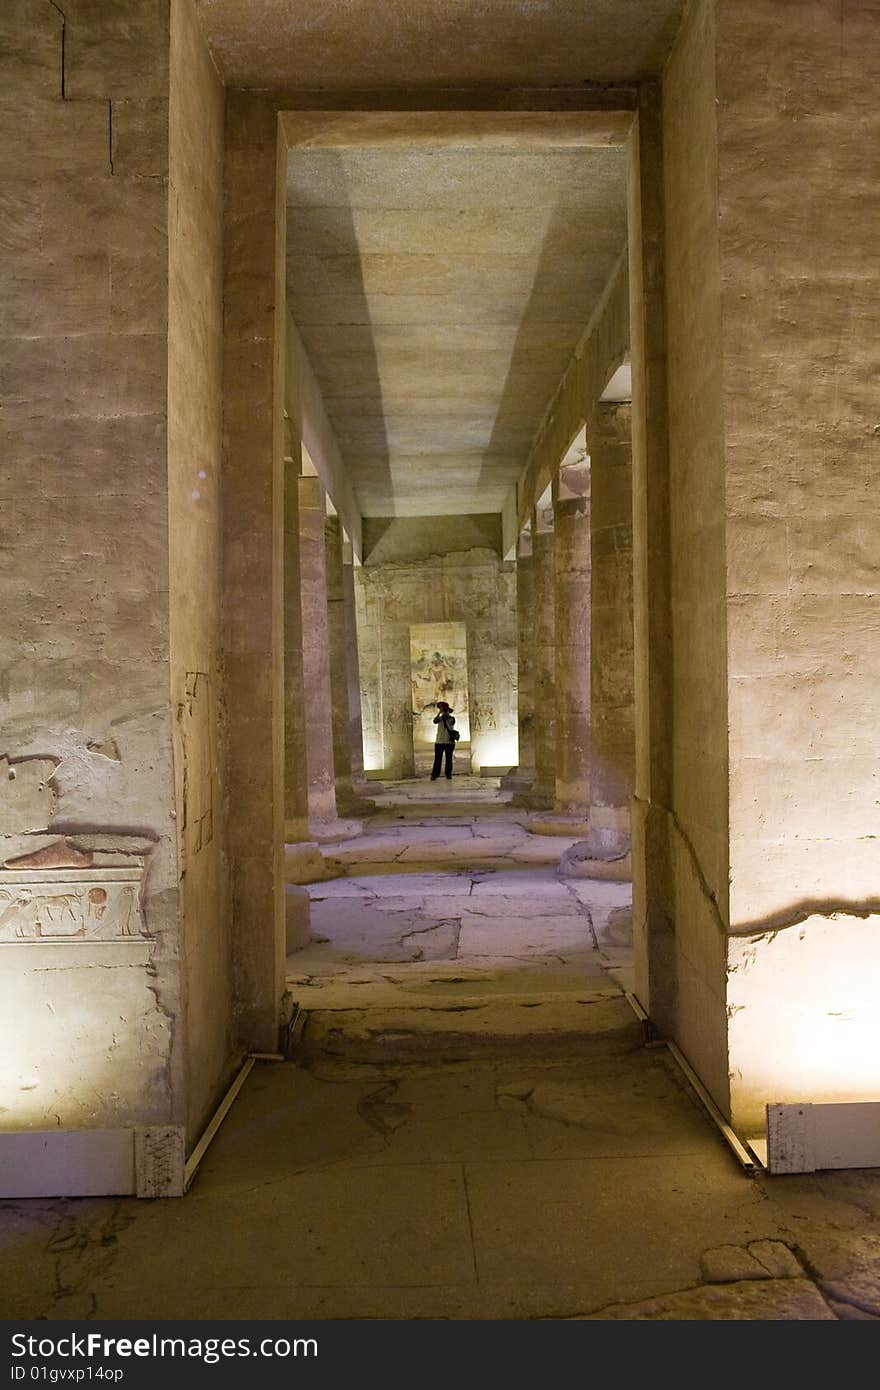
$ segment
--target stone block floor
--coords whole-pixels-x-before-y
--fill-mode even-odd
[[[492,787],[457,786],[455,801],[422,802],[422,787],[387,788],[363,838],[327,847],[337,877],[310,886],[316,941],[288,958],[289,987],[304,1011],[305,1027],[289,1062],[257,1061],[183,1200],[83,1199],[0,1203],[0,1316],[9,1319],[209,1318],[318,1319],[869,1320],[880,1318],[880,1170],[769,1178],[742,1169],[662,1045],[647,1046],[626,995],[631,979],[627,885],[559,878],[552,860],[516,860],[528,831]],[[485,840],[490,853],[474,865],[470,850]],[[558,861],[564,842],[543,839]]]

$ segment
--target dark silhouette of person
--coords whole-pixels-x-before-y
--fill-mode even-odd
[[[435,743],[434,761],[430,780],[435,780],[439,777],[442,763],[445,758],[445,777],[450,780],[452,776],[452,764],[455,742],[452,736],[451,730],[455,723],[454,715],[449,704],[444,701],[439,701],[435,703],[439,712],[432,722],[438,726]]]

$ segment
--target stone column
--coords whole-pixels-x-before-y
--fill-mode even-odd
[[[363,732],[359,654],[357,635],[357,611],[354,570],[354,558],[351,542],[343,541],[343,605],[345,629],[345,663],[348,701],[349,733],[352,784],[356,793],[362,793],[368,790],[364,769]]]
[[[554,659],[556,710],[555,767],[553,810],[549,816],[536,818],[531,829],[550,834],[586,834],[590,795],[590,600],[591,578],[590,515],[590,460],[582,446],[559,470],[553,481],[554,569],[554,612],[555,632]]]
[[[631,423],[630,405],[599,403],[595,406],[586,430],[590,457],[590,580],[585,598],[589,621],[588,651],[589,725],[587,772],[589,787],[589,819],[586,838],[567,850],[559,863],[562,875],[627,881],[633,872],[630,850],[630,801],[634,784],[634,719],[633,698]],[[574,641],[561,632],[557,616],[557,641]],[[557,573],[559,568],[560,522],[557,518]]]
[[[285,478],[283,420],[284,391],[285,153],[278,138],[277,112],[271,101],[238,91],[226,102],[224,320],[222,513],[223,517],[223,630],[226,768],[224,795],[229,807],[227,849],[230,878],[229,920],[237,1038],[246,1050],[276,1050],[285,974],[284,923],[284,542]]]
[[[553,514],[552,505],[539,506],[533,511],[532,522],[533,569],[535,614],[534,631],[534,699],[535,713],[534,730],[535,776],[531,791],[522,795],[527,804],[535,808],[550,808],[555,798],[556,773],[555,580]]]
[[[332,734],[336,800],[337,809],[346,812],[354,809],[355,796],[352,781],[352,752],[344,589],[343,540],[340,518],[335,514],[325,516],[324,530],[331,698],[332,704]]]
[[[324,492],[319,478],[309,476],[299,478],[300,598],[302,618],[304,703],[300,714],[305,726],[306,761],[308,774],[309,837],[321,841],[338,839],[357,832],[356,823],[339,821],[336,800],[331,678],[324,526],[325,522]],[[296,719],[295,709],[288,714]]]
[[[285,857],[285,950],[288,955],[308,944],[311,939],[310,920],[310,897],[307,889],[290,880],[302,877],[295,866],[308,865],[304,879],[320,872],[317,845],[304,843],[309,837],[308,774],[307,764],[302,629],[300,586],[299,481],[300,440],[298,431],[285,421],[284,547],[283,552],[284,586],[284,825]]]
[[[304,687],[299,516],[299,436],[286,421],[283,572],[284,639],[284,842],[308,840],[309,824],[308,783]]]
[[[384,618],[384,614],[380,629],[380,688],[384,761],[387,776],[395,780],[415,777],[413,735],[410,636],[409,623],[392,618]],[[384,613],[396,611],[392,594],[385,599]]]
[[[525,792],[531,789],[535,773],[534,710],[534,619],[535,611],[531,529],[529,524],[521,533],[518,541],[516,563],[518,731],[518,763],[501,781],[501,789]]]
[[[672,643],[666,330],[664,282],[665,239],[662,110],[659,86],[650,82],[640,87],[639,108],[628,145],[628,254],[632,375],[632,414],[634,631],[635,725],[635,791],[632,804],[633,913],[636,995],[660,1032],[674,1037],[677,993],[670,809],[672,802]]]
[[[632,469],[631,416],[630,404],[598,403],[588,424],[592,488],[591,523],[592,571],[591,602],[591,663],[590,846],[601,859],[630,858],[630,803],[634,788],[635,768],[634,723]]]

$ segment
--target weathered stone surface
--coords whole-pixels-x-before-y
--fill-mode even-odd
[[[834,1314],[820,1292],[807,1279],[778,1281],[734,1283],[726,1285],[711,1285],[633,1304],[608,1306],[589,1317],[602,1320],[759,1320],[834,1320]]]
[[[136,240],[111,257],[111,312],[114,325],[123,313],[142,331],[168,326],[168,447],[171,694],[176,716],[174,726],[175,790],[182,921],[185,940],[187,1124],[190,1138],[200,1133],[229,1078],[232,1020],[232,976],[228,932],[229,893],[224,794],[227,770],[219,722],[225,696],[221,678],[222,520],[223,151],[224,95],[189,0],[171,6],[169,135],[169,243],[146,254]],[[135,48],[153,7],[150,3],[125,32],[125,42]],[[119,49],[116,39],[100,51],[105,64]],[[143,160],[134,160],[134,173],[143,174]],[[116,120],[120,149],[124,122]],[[138,194],[135,207],[151,206]]]
[[[26,834],[46,829],[53,817],[57,795],[50,783],[57,765],[55,759],[29,758],[12,763],[4,755],[0,760],[0,835],[7,836]]]
[[[706,1281],[717,1283],[731,1283],[744,1280],[769,1278],[769,1272],[750,1250],[735,1246],[718,1246],[703,1252],[700,1260],[701,1273]],[[795,1278],[804,1272],[796,1266]]]
[[[312,938],[310,919],[310,896],[307,888],[288,882],[285,886],[285,937],[286,951],[288,955],[307,945]]]
[[[276,333],[284,329],[275,320],[256,338],[238,302],[231,301],[224,321],[223,564],[223,646],[227,676],[227,795],[235,813],[230,819],[228,847],[232,866],[230,908],[234,989],[239,1028],[254,1049],[275,1051],[284,959],[283,875],[284,805],[284,577],[291,567],[284,565],[285,484],[283,438],[283,382],[276,379]],[[252,300],[276,304],[276,244],[280,235],[275,196],[275,114],[271,105],[258,97],[226,93],[224,238],[231,238],[236,229],[250,249],[248,264]]]
[[[317,842],[298,841],[285,843],[284,852],[284,875],[286,883],[304,884],[318,881],[333,874],[331,867],[327,864]]]
[[[641,1044],[641,1027],[623,998],[601,997],[585,1001],[557,1000],[516,1005],[488,1003],[456,1005],[431,1009],[419,1009],[316,1011],[309,1016],[301,1047],[301,1056],[376,1063],[393,1058],[411,1060],[440,1056],[447,1060],[509,1055],[517,1046],[533,1056],[574,1046],[579,1053],[593,1051],[602,1056],[634,1050]]]
[[[89,4],[62,15],[56,7],[15,2],[3,11],[2,182],[4,408],[2,446],[4,635],[0,644],[2,756],[3,861],[19,860],[4,874],[3,1011],[13,1033],[1,1099],[3,1129],[110,1127],[185,1119],[186,1081],[178,1019],[183,938],[179,896],[170,692],[169,489],[167,462],[168,151],[164,138],[144,142],[141,154],[156,165],[157,184],[142,192],[111,169],[111,88],[105,74],[73,91],[74,54],[102,47],[106,16]],[[132,89],[146,72],[168,116],[168,16],[153,10],[137,54],[118,55],[114,81]],[[144,883],[132,856],[112,867],[88,845],[88,832],[128,835],[152,854]],[[127,304],[113,295],[113,276],[137,252],[145,269]],[[137,26],[140,6],[115,6],[117,23]]]

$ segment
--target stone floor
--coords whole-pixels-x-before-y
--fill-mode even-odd
[[[362,838],[324,848],[336,877],[312,885],[314,942],[288,958],[289,985],[305,1020],[290,1062],[258,1061],[209,1150],[186,1197],[179,1201],[79,1200],[0,1203],[0,1317],[99,1318],[770,1320],[877,1319],[880,1315],[880,1171],[775,1178],[743,1171],[662,1045],[646,1046],[628,995],[630,968],[627,885],[559,878],[553,864],[568,841],[540,840],[542,859],[526,858],[528,833],[494,787],[453,779],[455,797],[425,804],[422,787],[386,787]]]

